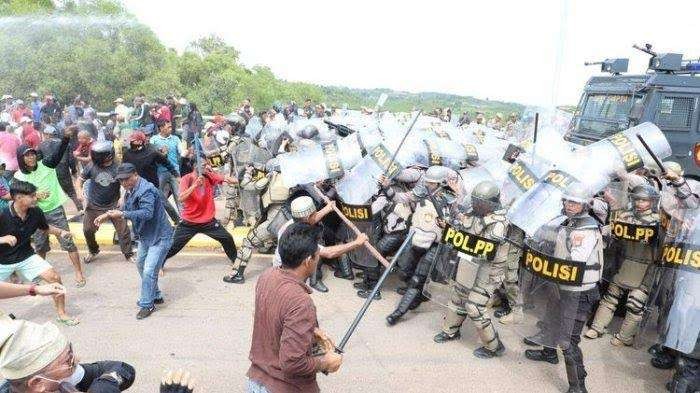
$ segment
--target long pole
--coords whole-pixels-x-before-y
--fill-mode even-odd
[[[663,164],[662,163],[646,142],[641,135],[637,134],[636,135],[637,137],[643,146],[647,151],[651,157],[659,167],[662,175],[666,175],[666,170]]]
[[[365,314],[374,298],[374,297],[381,287],[396,263],[399,257],[410,242],[414,232],[410,231],[407,237],[393,258],[391,264],[387,267],[367,298],[343,337],[334,350],[338,353],[343,353],[344,348]]]
[[[333,208],[336,213],[355,234],[358,235],[362,233],[342,212],[335,204],[332,204]],[[380,254],[370,243],[366,242],[365,241],[364,245],[371,254],[383,265],[388,268],[390,264],[385,257]],[[316,191],[327,204],[331,203],[330,199],[319,189],[314,185]]]
[[[387,168],[384,173],[385,177],[388,172],[389,169],[395,160],[395,159],[397,155],[415,124],[420,116],[422,112],[423,111],[419,109],[417,113],[409,127],[405,133],[399,145],[395,151],[394,152],[388,165],[387,164]]]

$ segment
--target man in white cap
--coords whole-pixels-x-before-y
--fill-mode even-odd
[[[128,119],[131,113],[131,109],[125,105],[124,104],[124,99],[120,97],[114,100],[115,108],[114,107],[114,112],[116,112],[118,116],[124,119]]]
[[[69,387],[81,392],[120,392],[129,388],[135,379],[135,370],[130,364],[114,361],[105,361],[93,363],[77,364],[72,345],[56,326],[50,323],[38,324],[32,322],[0,317],[0,376],[7,379],[7,383],[0,387],[0,392],[57,392]]]
[[[318,212],[312,198],[308,196],[300,196],[291,201],[291,214],[293,218],[289,220],[280,227],[277,233],[279,244],[279,239],[287,228],[294,222],[304,222],[312,225],[316,225],[329,213],[333,211],[332,205],[328,204]],[[367,235],[363,233],[357,236],[355,240],[348,243],[325,247],[319,244],[319,254],[322,259],[330,259],[337,258],[344,254],[362,246],[368,239]],[[310,286],[320,292],[326,292],[329,290],[321,280],[322,276],[321,271],[320,264],[318,264],[316,274],[311,275],[310,280]],[[276,249],[273,261],[273,266],[281,266],[282,263],[278,249]]]

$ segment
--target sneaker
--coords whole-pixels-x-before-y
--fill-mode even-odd
[[[144,319],[150,316],[156,310],[155,306],[151,306],[150,308],[142,307],[137,314],[136,319],[139,320]]]
[[[87,255],[83,257],[83,263],[88,264],[96,260],[99,253],[99,252],[97,253],[90,253]]]
[[[154,304],[155,304],[159,305],[164,304],[164,300],[163,298],[159,298],[154,300]]]

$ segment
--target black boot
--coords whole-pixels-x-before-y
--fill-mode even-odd
[[[410,306],[416,299],[420,293],[417,288],[409,288],[404,295],[401,300],[395,311],[386,317],[387,322],[390,326],[396,324],[399,319],[408,311]]]
[[[373,289],[369,287],[369,289],[357,291],[357,296],[361,298],[365,299],[369,297]],[[375,294],[373,300],[381,300],[381,291],[378,290]]]
[[[223,281],[228,283],[239,284],[243,284],[245,281],[244,272],[246,267],[244,266],[238,266],[240,267],[231,274],[223,277]]]
[[[559,361],[557,353],[554,349],[545,348],[541,350],[525,350],[525,357],[530,360],[537,361],[544,361],[553,364],[558,364]]]
[[[494,317],[498,318],[499,319],[506,315],[508,315],[512,310],[510,306],[507,302],[503,303],[501,307],[494,311]]]
[[[501,357],[505,351],[505,348],[502,342],[498,338],[498,345],[495,350],[491,350],[483,346],[476,349],[473,353],[475,357],[482,359],[487,359],[495,357]]]
[[[655,344],[651,346],[650,346],[647,351],[650,355],[655,356],[657,356],[658,353],[662,352],[664,347],[660,344]]]
[[[355,275],[352,269],[350,261],[347,255],[343,255],[337,260],[336,267],[334,274],[335,277],[348,280],[354,280]]]
[[[459,339],[461,336],[461,334],[459,330],[452,334],[441,332],[434,336],[433,340],[437,343],[442,343],[447,342],[453,340]]]
[[[323,293],[329,292],[327,287],[322,281],[322,275],[321,264],[319,263],[318,267],[315,273],[311,275],[310,280],[310,286],[316,290]]]
[[[538,344],[543,341],[543,334],[544,333],[540,332],[532,336],[523,338],[523,342],[525,345],[532,346],[539,346],[542,344]]]
[[[587,390],[585,386],[585,379],[587,375],[583,362],[583,355],[577,344],[573,344],[569,349],[563,351],[566,373],[569,386],[567,393],[587,393]]]
[[[661,348],[654,356],[651,360],[651,365],[656,368],[661,369],[672,369],[676,363],[677,357],[675,352],[664,347]]]

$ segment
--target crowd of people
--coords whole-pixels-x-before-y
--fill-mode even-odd
[[[441,330],[433,338],[437,344],[460,338],[464,320],[472,321],[481,344],[473,353],[478,360],[501,357],[508,348],[497,332],[503,327],[521,332],[525,344],[536,347],[525,352],[527,360],[557,364],[562,350],[570,393],[587,392],[581,336],[594,340],[610,334],[614,347],[632,346],[652,324],[667,328],[650,349],[653,367],[676,369],[668,388],[676,393],[700,390],[700,357],[686,317],[697,314],[677,289],[693,280],[659,262],[675,260],[694,260],[695,213],[700,210],[697,182],[684,179],[682,167],[671,160],[656,167],[629,143],[603,181],[590,182],[564,171],[567,166],[543,161],[519,135],[531,135],[529,119],[512,113],[507,119],[499,113],[487,121],[483,113],[463,114],[453,122],[451,108],[436,109],[417,124],[367,107],[358,112],[311,102],[279,104],[256,113],[248,99],[228,115],[216,114],[206,123],[196,104],[170,96],[150,103],[142,94],[134,98],[132,108],[120,97],[105,121],[79,96],[64,108],[48,93],[41,99],[32,92],[29,105],[6,94],[0,108],[0,277],[45,285],[3,284],[0,296],[49,295],[56,300],[57,322],[71,327],[81,322],[67,314],[64,281],[46,260],[52,234],[70,257],[77,287],[87,285],[82,265],[101,257],[95,233],[104,222],[111,221],[124,259],[135,263],[142,280],[136,319],[149,318],[166,299],[157,282],[167,260],[175,255],[199,232],[219,242],[232,267],[222,281],[244,286],[247,266],[255,252],[274,253],[272,267],[257,278],[248,392],[318,391],[316,372],[335,373],[343,362],[333,343],[318,325],[310,289],[327,293],[323,266],[329,266],[336,278],[352,281],[359,297],[379,302],[386,270],[400,278],[400,301],[385,320],[392,329],[428,299],[446,307]],[[110,387],[92,391],[120,391],[132,385],[135,370],[123,362],[103,362],[75,365],[71,346],[52,324],[1,320],[0,371],[14,391],[56,391],[56,385],[67,381],[82,392],[101,383]],[[72,238],[64,205],[70,199],[76,206],[88,249],[82,259]],[[240,247],[236,247],[228,225],[250,227]],[[584,155],[598,150],[572,148],[572,158],[594,160],[601,157]],[[29,364],[19,360],[27,350],[42,354]],[[408,130],[399,143],[392,143],[392,128]],[[218,198],[224,200],[225,222],[216,219]],[[623,321],[616,333],[609,329],[615,316]],[[318,169],[322,174],[307,177],[302,168]],[[191,382],[178,374],[181,389]],[[649,318],[650,310],[657,310],[658,319]],[[172,386],[170,374],[161,386]]]

